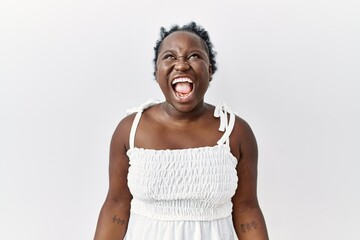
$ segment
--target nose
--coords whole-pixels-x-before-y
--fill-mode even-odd
[[[177,62],[176,60],[175,67],[174,65],[175,70],[180,71],[185,71],[189,69],[190,67],[185,57],[178,57]]]

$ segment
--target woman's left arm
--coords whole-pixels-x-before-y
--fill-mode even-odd
[[[256,139],[249,125],[241,119],[237,118],[234,131],[237,136],[235,141],[238,152],[239,159],[237,167],[238,185],[236,192],[232,199],[233,205],[233,212],[232,214],[234,227],[239,240],[269,240],[265,221],[257,199],[257,163],[258,153]],[[235,146],[231,146],[233,150]]]

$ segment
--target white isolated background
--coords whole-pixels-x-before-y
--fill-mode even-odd
[[[92,239],[100,209],[106,195],[108,183],[108,148],[112,133],[127,108],[136,106],[150,98],[163,99],[152,74],[153,48],[161,26],[168,27],[175,23],[184,24],[194,19],[208,30],[217,52],[218,69],[205,100],[214,104],[223,100],[251,125],[257,137],[259,146],[259,163],[258,194],[271,239],[278,240],[331,239],[335,240],[360,239],[358,228],[360,212],[359,172],[360,168],[359,138],[360,132],[359,82],[360,78],[360,2],[355,0],[305,0],[187,1],[174,2],[168,1],[31,0],[1,0],[0,8],[0,239],[67,240]]]

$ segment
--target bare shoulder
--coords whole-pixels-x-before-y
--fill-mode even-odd
[[[118,148],[120,147],[125,151],[130,148],[129,147],[129,138],[131,127],[133,123],[136,113],[131,113],[133,114],[128,115],[121,120],[116,127],[111,140],[111,145],[112,149],[114,147]]]
[[[232,150],[236,155],[239,159],[245,155],[243,154],[251,153],[251,155],[257,155],[257,144],[255,136],[251,127],[247,121],[240,117],[236,115],[235,118],[235,122],[234,127],[232,133],[230,137],[231,142],[230,140]]]
[[[241,136],[249,134],[253,134],[252,128],[251,127],[247,121],[240,117],[236,115],[235,114],[235,119],[234,132]]]

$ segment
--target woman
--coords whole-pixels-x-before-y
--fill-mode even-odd
[[[134,240],[151,239],[188,240],[193,239],[216,240],[222,239],[261,240],[268,239],[265,222],[258,203],[256,190],[257,180],[257,145],[252,130],[246,122],[237,116],[223,103],[214,106],[204,102],[204,97],[216,68],[215,55],[207,31],[193,22],[182,27],[174,26],[168,32],[162,27],[160,39],[155,46],[155,77],[165,97],[164,103],[148,102],[120,122],[113,135],[110,150],[110,182],[108,194],[100,213],[97,229],[95,235],[95,240],[128,239]]]

